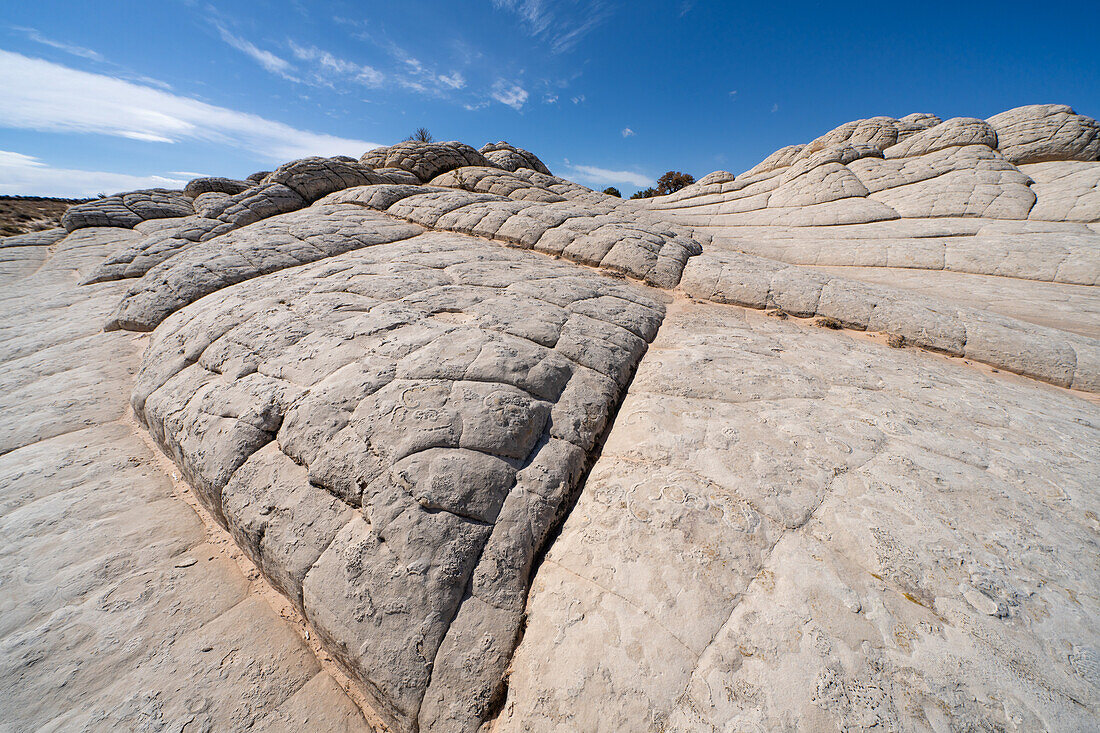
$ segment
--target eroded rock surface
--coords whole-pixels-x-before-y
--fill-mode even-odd
[[[46,507],[2,517],[15,559],[43,573],[10,579],[29,600],[0,602],[20,631],[0,645],[0,675],[38,702],[4,713],[29,728],[171,726],[270,730],[366,728],[364,720],[263,600],[209,585],[239,582],[213,565],[158,566],[167,548],[188,546],[178,504],[154,517],[123,461],[146,460],[119,416],[120,391],[203,504],[350,675],[369,715],[395,731],[555,730],[1083,729],[1099,714],[1096,490],[1100,379],[1100,237],[1094,121],[1058,105],[1016,109],[986,120],[919,115],[863,119],[777,152],[740,177],[721,170],[670,196],[625,202],[551,175],[532,153],[508,144],[402,143],[354,157],[305,158],[241,180],[198,178],[184,192],[120,194],[71,213],[68,229],[0,242],[0,307],[12,314],[0,330],[4,393],[0,467],[20,491],[90,495],[62,517],[134,506],[130,522],[103,520],[102,542],[122,532],[117,567],[148,537],[158,538],[139,567],[160,600],[113,606],[100,617],[62,605],[100,536],[85,530],[69,555],[39,551],[60,543]],[[82,623],[148,634],[141,654],[102,652],[88,672],[43,673],[36,654],[78,660],[69,639]],[[162,629],[196,597],[226,599],[213,623],[184,609],[179,640],[224,639],[234,648],[215,665]],[[138,689],[171,678],[173,689],[138,698]],[[14,468],[23,457],[45,478],[28,481]],[[204,571],[181,595],[178,570]],[[196,702],[193,689],[220,684],[217,694]],[[56,614],[28,632],[34,614]]]
[[[585,489],[534,580],[525,634],[516,654],[508,694],[496,731],[939,729],[1084,730],[1100,711],[1096,672],[1097,564],[1078,562],[1077,553],[1096,546],[1097,405],[1062,391],[979,373],[970,367],[734,308],[680,303],[671,309],[638,373]]]
[[[128,399],[147,336],[124,332],[103,334],[99,325],[124,291],[119,283],[79,287],[78,280],[138,234],[126,228],[84,228],[62,239],[54,233],[0,241],[0,257],[12,250],[42,250],[39,266],[8,281],[0,292],[0,681],[0,728],[6,731],[185,730],[312,730],[360,732],[369,730],[361,712],[325,671],[291,625],[272,608],[182,497],[187,488],[176,484],[129,414]]]
[[[163,189],[150,189],[113,195],[69,207],[61,221],[63,227],[70,232],[87,227],[109,227],[132,228],[145,220],[188,216],[194,213],[193,205],[189,196],[182,192]]]
[[[178,312],[158,327],[138,378],[133,407],[209,506],[278,588],[290,597],[351,671],[366,683],[380,711],[400,729],[474,730],[490,709],[519,629],[532,559],[568,502],[593,448],[661,318],[663,306],[644,290],[563,262],[454,235],[424,234],[403,243],[380,244],[233,286]]]

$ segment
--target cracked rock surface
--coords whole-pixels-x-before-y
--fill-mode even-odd
[[[133,408],[206,503],[278,589],[290,597],[341,661],[366,685],[380,713],[400,729],[471,730],[488,713],[519,631],[532,559],[567,504],[610,414],[661,319],[664,307],[645,290],[566,263],[453,235],[431,233],[399,243],[381,244],[236,285],[184,308],[158,327],[136,381]]]
[[[750,311],[677,302],[641,366],[585,489],[533,582],[526,632],[515,656],[508,694],[496,731],[933,729],[945,720],[954,728],[1056,730],[1086,730],[1097,713],[1095,563],[1080,564],[1075,553],[1096,544],[1097,406],[1063,392],[981,373],[961,364],[828,333]]]
[[[302,159],[242,179],[196,178],[183,192],[133,191],[72,208],[64,228],[0,241],[0,537],[0,681],[17,696],[0,698],[0,718],[20,729],[186,729],[458,731],[623,730],[1080,730],[1100,715],[1097,482],[1100,471],[1100,218],[1094,121],[1060,105],[1037,105],[982,120],[919,114],[858,120],[774,154],[741,176],[720,170],[669,196],[625,202],[552,175],[533,153],[509,144],[401,143],[361,155]]]

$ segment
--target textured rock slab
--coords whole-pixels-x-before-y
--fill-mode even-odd
[[[914,291],[971,308],[996,313],[1022,321],[1098,339],[1100,335],[1100,297],[1094,287],[1040,282],[1023,282],[1013,279],[947,271],[938,272],[912,268],[882,267],[822,267],[824,271],[843,278],[874,283],[892,288]]]
[[[332,651],[367,687],[378,710],[399,730],[474,730],[489,713],[520,628],[532,559],[571,497],[585,463],[664,312],[647,291],[567,263],[465,237],[431,233],[401,243],[377,245],[238,284],[180,310],[156,329],[133,396],[133,407],[200,496],[271,580],[301,609]]]
[[[1054,160],[1091,161],[1100,161],[1100,123],[1093,119],[1076,113],[1067,105],[1033,105],[1016,108],[991,117],[987,121],[997,133],[1000,149],[1007,159],[1016,164],[1034,163]]]
[[[739,253],[710,252],[693,259],[684,271],[683,291],[696,298],[759,309],[774,308],[802,317],[821,316],[847,327],[895,335],[916,346],[976,360],[1057,385],[1093,392],[1100,391],[1100,340],[1031,324],[985,311],[958,306],[947,301],[864,282],[833,277],[824,272],[784,264]]]
[[[465,166],[489,166],[489,161],[482,154],[472,147],[456,141],[433,143],[406,141],[391,146],[377,148],[366,152],[360,159],[361,163],[372,168],[397,168],[413,173],[422,182],[426,182],[453,169]]]
[[[1030,219],[1052,221],[1100,222],[1100,162],[1056,161],[1023,165],[1019,168],[1034,181],[1032,188],[1037,198],[1036,203],[1028,215]]]
[[[191,198],[182,192],[162,189],[149,189],[113,195],[70,207],[63,216],[61,222],[63,227],[70,232],[84,227],[113,227],[132,228],[139,223],[151,219],[189,216],[194,213]]]
[[[191,180],[184,188],[184,193],[194,198],[207,193],[222,193],[231,195],[240,193],[254,185],[253,181],[244,181],[222,177],[202,177]]]
[[[957,146],[983,145],[992,148],[997,148],[997,134],[989,124],[979,119],[959,117],[949,119],[939,124],[921,131],[892,146],[885,148],[883,152],[886,158],[901,158],[922,155]]]
[[[108,259],[85,282],[92,283],[125,278],[140,277],[154,267],[199,242],[205,242],[243,227],[277,215],[296,211],[326,195],[345,188],[369,184],[397,183],[404,180],[403,175],[392,175],[375,171],[350,159],[311,157],[289,162],[242,188],[228,179],[196,179],[212,190],[197,195],[192,205],[199,215],[175,220],[175,225],[146,232],[146,239]],[[212,181],[218,182],[222,189],[214,191]]]
[[[277,730],[365,731],[369,728],[354,704],[322,669],[294,629],[260,598],[224,547],[209,543],[204,526],[162,468],[163,462],[129,423],[127,398],[145,341],[139,334],[102,334],[99,324],[123,291],[118,284],[77,287],[78,278],[136,235],[128,229],[84,228],[58,242],[37,269],[0,290],[0,425],[0,688],[0,728],[7,730],[253,730],[273,719],[283,724]],[[323,716],[305,704],[307,694]]]
[[[833,227],[808,230],[785,227],[760,227],[716,228],[713,241],[716,248],[730,249],[793,264],[832,266],[856,266],[943,270],[1039,281],[1084,285],[1100,285],[1100,236],[1081,225],[1026,225],[1022,223],[951,219],[935,220],[909,220],[851,227]]]
[[[683,227],[606,208],[597,208],[575,201],[544,202],[512,199],[499,195],[433,187],[385,186],[366,186],[337,193],[322,202],[352,204],[370,207],[428,228],[485,237],[631,276],[662,288],[675,286],[688,259],[701,251],[701,244]],[[495,176],[488,174],[478,179],[488,184]],[[477,169],[477,174],[486,174],[486,169]],[[449,173],[443,180],[451,181]]]
[[[423,229],[357,206],[329,205],[273,217],[207,242],[190,247],[149,270],[131,289],[108,321],[107,328],[148,331],[178,309],[224,287],[268,273],[329,257],[355,249],[409,238],[421,233]]]
[[[496,167],[509,171],[515,171],[522,168],[528,168],[547,175],[551,175],[550,171],[538,157],[529,151],[509,144],[503,141],[486,144],[479,151]]]
[[[1094,474],[1100,438],[1097,405],[1049,387],[982,374],[972,368],[731,308],[676,304],[642,364],[584,492],[535,577],[524,638],[516,653],[508,693],[496,730],[712,730],[950,729],[1003,727],[1005,717],[1031,730],[1083,730],[1100,711],[1095,666],[1098,567],[1077,561],[1096,546]]]

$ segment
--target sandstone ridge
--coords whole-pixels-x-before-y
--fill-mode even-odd
[[[46,448],[70,430],[47,355],[88,343],[93,364],[130,388],[130,408],[212,518],[223,527],[347,675],[370,719],[395,731],[823,729],[1076,729],[1100,715],[1100,637],[1095,556],[1100,437],[1100,125],[1062,105],[1031,105],[981,120],[920,114],[860,120],[774,154],[741,176],[719,171],[669,196],[626,202],[557,177],[531,152],[509,144],[401,143],[352,157],[305,158],[241,179],[200,177],[180,191],[131,191],[71,207],[60,229],[0,240],[0,280],[10,289],[2,357],[11,367],[0,458],[32,450],[49,474]],[[232,691],[257,684],[246,676],[196,713],[209,727],[304,724],[292,690],[321,689],[349,731],[368,725],[315,664],[307,674],[271,667],[294,687],[230,711]],[[132,727],[136,713],[103,690],[82,721]],[[106,401],[86,418],[97,441],[123,441],[118,406]]]

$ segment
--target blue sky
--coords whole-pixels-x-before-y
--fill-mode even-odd
[[[1100,117],[1100,3],[755,3],[629,0],[267,1],[224,3],[177,0],[89,3],[5,3],[0,32],[0,193],[83,195],[152,186],[177,186],[198,174],[242,176],[306,154],[360,154],[371,146],[396,142],[423,125],[439,139],[457,139],[476,146],[503,139],[534,151],[558,174],[596,188],[614,185],[629,194],[671,168],[701,176],[715,169],[743,172],[779,146],[806,141],[850,119],[916,112],[983,117],[1026,103],[1059,102]]]

